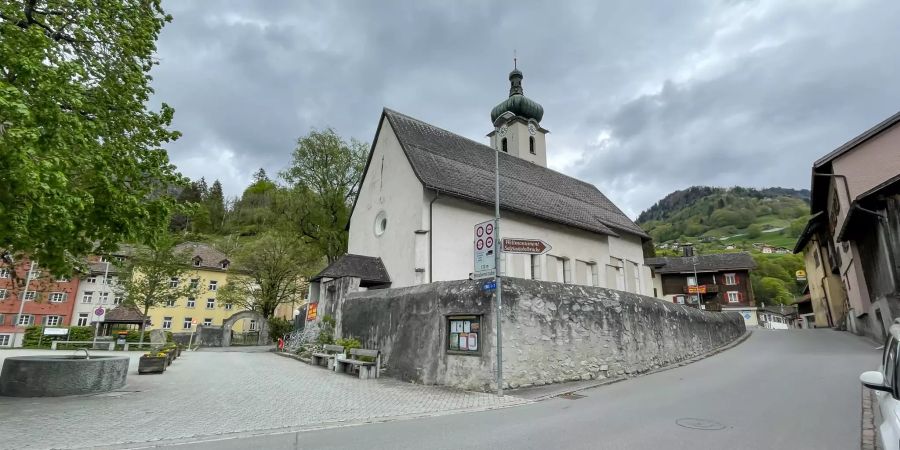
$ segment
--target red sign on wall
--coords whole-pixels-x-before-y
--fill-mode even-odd
[[[312,321],[316,319],[317,315],[317,303],[310,303],[312,304],[308,304],[307,308],[306,321]]]

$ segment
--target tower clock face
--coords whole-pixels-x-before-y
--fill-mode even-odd
[[[536,131],[536,127],[532,124],[529,124],[528,129],[528,133],[529,131],[530,135],[535,135],[537,130]]]
[[[504,126],[500,128],[498,133],[500,137],[505,137],[507,133],[507,128],[508,127]]]

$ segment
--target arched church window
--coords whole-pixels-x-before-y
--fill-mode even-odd
[[[530,153],[532,154],[536,154],[535,147],[535,138],[532,136],[530,136],[529,139],[529,145]]]
[[[501,148],[503,152],[508,152],[508,149],[507,138],[503,138],[501,142]]]

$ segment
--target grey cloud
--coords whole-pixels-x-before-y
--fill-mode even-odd
[[[160,65],[154,69],[155,102],[166,101],[176,108],[175,125],[185,136],[169,148],[172,160],[190,177],[221,178],[229,195],[238,195],[258,166],[274,173],[288,164],[295,139],[313,128],[333,127],[342,135],[370,142],[384,105],[477,140],[490,130],[489,111],[507,93],[512,50],[517,48],[525,78],[525,93],[545,105],[544,125],[552,130],[549,147],[551,166],[595,183],[632,216],[672,190],[693,184],[806,186],[811,160],[898,108],[896,83],[890,84],[899,60],[889,43],[898,41],[898,7],[890,2],[811,4],[771,2],[634,2],[606,5],[596,2],[475,2],[336,2],[240,1],[184,2],[166,1],[164,5],[176,20],[163,31],[159,44]],[[610,139],[598,145],[597,136],[605,132]]]

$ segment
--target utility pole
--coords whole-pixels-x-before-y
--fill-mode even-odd
[[[27,301],[27,296],[34,269],[36,269],[38,265],[37,260],[32,261],[27,274],[25,287],[20,299],[20,306],[18,314],[16,317],[16,322],[15,326],[18,328],[21,322],[21,318],[23,314],[25,302]],[[24,336],[25,332],[23,329],[22,334],[22,344],[24,347]],[[25,327],[27,328],[27,324]]]
[[[500,233],[500,200],[499,147],[495,151],[495,223],[494,230],[495,240],[494,244],[495,252],[495,276],[496,308],[495,312],[496,318],[497,352],[497,396],[503,396],[502,354],[502,320],[501,316],[502,308],[502,281],[500,272],[502,241]]]

